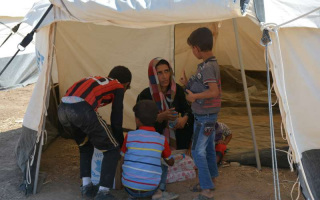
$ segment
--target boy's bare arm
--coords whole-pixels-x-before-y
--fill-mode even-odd
[[[120,161],[120,165],[122,166],[124,162],[124,156],[121,156]]]
[[[184,86],[186,86],[188,82],[185,72],[184,68],[183,70],[180,78],[180,83]]]
[[[190,102],[193,102],[198,99],[204,99],[217,97],[219,94],[219,89],[217,83],[208,83],[209,89],[203,92],[199,93],[193,93],[189,90],[187,90],[188,95],[187,93],[186,99]]]
[[[226,135],[224,142],[226,145],[229,143],[232,137],[232,134],[231,134],[227,136]]]

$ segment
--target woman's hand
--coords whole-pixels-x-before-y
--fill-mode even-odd
[[[158,114],[157,121],[161,123],[161,122],[170,120],[173,121],[178,117],[178,113],[175,110],[175,108],[172,108],[168,109]]]
[[[174,130],[179,129],[183,129],[185,126],[188,120],[188,116],[186,116],[178,118],[177,124],[175,125]]]

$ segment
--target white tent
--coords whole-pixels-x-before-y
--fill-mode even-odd
[[[35,83],[38,77],[39,70],[37,66],[35,50],[35,43],[33,42],[23,51],[19,52],[17,56],[13,60],[10,65],[6,68],[5,67],[9,61],[18,49],[17,48],[18,45],[22,40],[32,29],[31,25],[24,23],[20,24],[17,32],[13,33],[11,29],[15,27],[18,24],[23,21],[24,17],[29,11],[32,7],[35,1],[36,0],[28,0],[22,1],[12,0],[1,4],[0,11],[0,70],[2,73],[0,76],[0,90],[7,89],[20,86],[24,86],[28,84]]]
[[[187,75],[191,75],[198,61],[193,58],[192,53],[186,43],[186,38],[196,27],[207,26],[211,28],[215,34],[216,42],[214,52],[218,59],[219,64],[232,65],[237,68],[244,67],[251,70],[265,70],[264,48],[259,44],[262,33],[260,29],[269,29],[273,44],[268,47],[268,57],[270,61],[274,84],[289,145],[293,153],[293,161],[298,165],[300,181],[303,185],[303,192],[306,197],[312,199],[320,199],[319,183],[313,180],[319,180],[319,171],[320,137],[316,137],[320,129],[320,123],[315,122],[320,116],[320,81],[316,76],[320,74],[319,39],[320,15],[319,10],[289,23],[284,23],[319,8],[320,2],[316,0],[308,0],[302,3],[297,0],[274,0],[249,2],[246,12],[240,13],[245,6],[240,4],[240,0],[207,0],[191,1],[151,0],[121,1],[51,0],[53,7],[39,28],[36,37],[36,51],[44,58],[41,63],[42,70],[30,101],[23,123],[23,132],[17,149],[18,163],[24,172],[28,169],[38,146],[43,143],[44,123],[47,111],[50,88],[53,83],[59,83],[60,94],[63,94],[72,83],[85,76],[107,74],[112,67],[118,64],[128,66],[133,72],[133,89],[128,92],[125,97],[124,128],[134,128],[133,115],[131,111],[138,93],[148,85],[146,68],[151,59],[158,56],[166,58],[174,65],[176,76],[179,76],[184,67],[187,71]],[[42,1],[35,5],[32,11],[26,16],[25,21],[34,27],[49,6],[50,2]],[[235,41],[234,25],[237,21],[239,40]],[[241,52],[237,51],[239,45],[243,48]],[[108,121],[108,113],[104,116]]]

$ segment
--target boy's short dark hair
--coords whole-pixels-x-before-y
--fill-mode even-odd
[[[202,27],[197,29],[191,33],[187,40],[188,45],[192,46],[197,46],[199,47],[201,51],[211,51],[213,47],[213,35],[211,31],[207,28],[206,27]]]
[[[124,84],[123,83],[131,82],[132,76],[131,72],[130,71],[127,67],[123,66],[122,66],[118,65],[120,66],[115,66],[110,72],[108,76],[110,78],[117,79],[120,83]]]
[[[157,106],[155,102],[151,100],[140,100],[133,108],[133,110],[135,114],[135,117],[139,119],[141,123],[145,126],[154,126],[155,123],[157,118],[158,110]]]

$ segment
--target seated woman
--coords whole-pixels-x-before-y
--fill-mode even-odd
[[[191,142],[191,138],[193,133],[193,116],[191,108],[186,99],[183,88],[175,82],[174,78],[173,71],[168,61],[164,59],[158,57],[151,60],[149,64],[148,72],[149,80],[149,87],[144,89],[137,97],[137,101],[148,99],[149,100],[153,100],[157,105],[159,112],[155,126],[157,132],[164,135],[169,141],[170,131],[168,125],[168,121],[174,121],[177,119],[176,123],[172,129],[175,133],[176,141],[176,149],[188,149]]]

